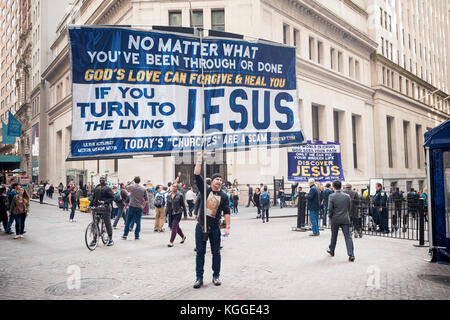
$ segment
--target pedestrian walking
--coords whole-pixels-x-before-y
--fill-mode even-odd
[[[77,205],[76,192],[76,187],[72,187],[71,189],[70,187],[68,198],[68,203],[71,210],[70,216],[69,219],[70,222],[76,222],[74,219],[76,209]]]
[[[186,193],[185,198],[186,196],[186,201],[188,205],[188,212],[190,217],[192,217],[192,215],[194,207],[195,194],[192,187],[190,187],[188,191]]]
[[[5,231],[7,230],[8,219],[8,215],[7,211],[9,210],[9,203],[7,195],[7,190],[5,187],[1,187],[0,190],[0,220],[2,224]]]
[[[41,204],[43,204],[43,201],[45,193],[45,189],[43,185],[40,185],[37,191],[38,197],[39,195],[40,203]]]
[[[178,191],[178,184],[174,183],[172,186],[172,191],[168,198],[167,197],[166,215],[171,217],[170,221],[171,223],[169,226],[171,230],[171,234],[170,241],[167,247],[173,247],[177,233],[183,240],[179,243],[184,243],[186,239],[185,235],[183,234],[182,230],[179,225],[182,215],[186,213],[186,208],[182,192]]]
[[[320,192],[318,188],[315,184],[315,180],[311,177],[308,181],[309,187],[310,185],[310,190],[308,194],[306,195],[307,203],[307,207],[309,211],[310,215],[310,219],[312,227],[312,234],[309,235],[312,236],[318,236],[320,235],[318,223],[318,216],[320,208]]]
[[[128,194],[123,183],[121,183],[119,189],[114,196],[114,200],[113,201],[117,204],[118,210],[118,212],[116,216],[113,224],[113,228],[117,230],[117,225],[121,217],[124,220],[124,226],[126,222],[125,205],[126,199],[127,201]]]
[[[25,220],[28,215],[29,211],[29,206],[30,198],[27,192],[24,188],[20,188],[18,194],[14,196],[11,205],[11,214],[14,214],[15,220],[16,236],[13,238],[16,239],[23,238],[25,224]]]
[[[341,229],[344,235],[349,261],[353,262],[355,260],[353,243],[350,231],[350,219],[349,212],[352,208],[352,203],[349,195],[341,191],[341,187],[342,185],[340,181],[333,181],[333,187],[335,192],[329,196],[328,212],[331,223],[331,241],[327,252],[332,256],[334,256],[338,233],[339,229]]]
[[[252,202],[254,207],[255,205],[253,198],[253,188],[249,185],[251,184],[247,184],[248,190],[248,204],[245,206],[248,207],[250,206],[250,202],[251,204]]]
[[[278,195],[280,202],[280,209],[285,207],[285,193],[283,188],[281,187],[280,186]]]
[[[261,193],[260,188],[256,188],[255,191],[255,193],[253,195],[253,202],[257,209],[257,214],[256,218],[258,219],[261,218],[261,209],[262,211],[260,200],[260,195]]]
[[[325,185],[325,189],[322,194],[323,194],[323,216],[323,226],[326,227],[327,225],[327,216],[328,204],[329,194],[330,196],[333,192],[331,189],[331,183],[328,183]]]
[[[113,190],[114,198],[113,202],[112,200],[112,205],[111,220],[115,220],[115,219],[118,214],[118,206],[115,200],[118,192],[118,189],[115,185],[112,190]],[[120,198],[120,193],[119,196]]]
[[[270,196],[268,192],[268,187],[266,186],[264,186],[263,191],[260,195],[260,202],[262,214],[262,222],[265,223],[265,222],[269,222],[269,218],[270,200]]]
[[[55,189],[53,185],[51,184],[48,190],[48,195],[51,200],[53,196],[53,194]]]
[[[238,214],[238,208],[239,196],[239,192],[237,188],[238,187],[233,187],[231,194],[232,196],[233,208],[233,212],[234,214]],[[236,181],[237,183],[237,180]]]
[[[155,195],[155,199],[154,203],[155,207],[155,218],[154,231],[157,232],[163,232],[165,231],[163,227],[166,219],[166,212],[165,214],[166,206],[166,195],[162,185],[157,185]]]
[[[206,186],[206,195],[204,181],[200,174],[202,169],[203,152],[198,152],[196,164],[194,170],[194,176],[197,187],[200,193],[199,206],[199,215],[195,217],[198,222],[195,229],[196,253],[196,280],[193,287],[196,289],[200,288],[203,284],[204,265],[207,239],[210,241],[212,257],[213,284],[217,286],[221,285],[220,277],[221,263],[220,245],[221,241],[221,232],[219,228],[222,215],[224,215],[225,225],[224,235],[229,237],[230,229],[230,214],[229,201],[227,195],[222,191],[223,177],[218,173],[213,174],[211,178],[210,186]],[[206,209],[204,204],[206,198]],[[205,218],[206,220],[206,230],[205,227]]]
[[[382,186],[381,183],[376,183],[376,193],[373,199],[373,201],[375,212],[379,226],[379,228],[376,232],[389,233],[388,226],[388,222],[387,199],[387,195]]]
[[[353,233],[355,238],[359,237],[362,238],[362,228],[361,223],[359,206],[360,200],[359,194],[356,191],[352,190],[352,185],[347,183],[346,186],[345,190],[343,192],[349,196],[351,200],[351,208],[349,212],[351,223],[353,229]]]
[[[130,194],[130,200],[129,205],[124,232],[122,239],[126,240],[128,235],[129,229],[133,221],[136,224],[135,229],[135,240],[139,240],[140,238],[141,221],[143,210],[148,200],[147,192],[145,188],[140,185],[141,180],[138,176],[134,178],[134,184],[130,184],[125,188]]]
[[[68,199],[70,191],[69,188],[71,187],[67,186],[66,186],[62,192],[63,207],[63,211],[69,211],[69,204]]]
[[[396,232],[399,228],[398,223],[400,222],[401,216],[401,211],[403,200],[403,195],[400,193],[399,188],[396,188],[392,196],[392,199],[394,203],[394,213],[392,217],[392,232]]]
[[[13,183],[7,197],[8,201],[9,211],[9,217],[5,233],[9,234],[13,234],[13,232],[11,230],[12,224],[14,223],[15,219],[15,215],[13,211],[11,211],[11,205],[14,198],[19,192],[20,187],[18,183]]]
[[[60,184],[58,186],[58,191],[60,196],[62,196],[62,193],[64,189],[64,187],[61,181]]]

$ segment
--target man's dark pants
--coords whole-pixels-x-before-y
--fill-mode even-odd
[[[115,218],[113,225],[113,227],[116,227],[121,217],[123,218],[125,224],[126,222],[126,220],[124,212],[124,205],[122,204],[118,204],[118,213]]]
[[[248,207],[250,206],[250,202],[251,204],[252,202],[255,207],[255,204],[253,200],[253,194],[249,194],[249,198],[247,206]]]
[[[40,204],[43,204],[44,194],[43,194],[39,196],[40,198]]]
[[[353,256],[354,254],[354,250],[353,243],[350,232],[350,224],[341,224],[331,223],[331,242],[329,247],[330,251],[334,254],[337,241],[337,239],[339,228],[341,228],[344,235],[346,244],[347,252],[348,256]]]
[[[213,277],[220,277],[221,259],[220,251],[221,235],[219,227],[213,228],[209,231],[209,239],[211,247],[212,259],[212,263]],[[202,228],[198,222],[195,230],[196,250],[196,278],[201,279],[203,278],[206,247],[207,242],[203,242],[203,235]]]
[[[141,221],[143,210],[143,209],[135,207],[130,206],[128,210],[125,227],[123,236],[127,237],[130,229],[131,224],[134,222],[136,223],[135,232],[135,238],[139,240],[139,235],[141,227]]]

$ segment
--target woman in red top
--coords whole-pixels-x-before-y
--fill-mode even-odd
[[[28,194],[24,188],[20,188],[18,193],[13,199],[11,205],[11,212],[14,213],[15,217],[16,237],[15,235],[14,239],[23,238],[23,233],[25,224],[25,220],[28,215],[30,198]]]

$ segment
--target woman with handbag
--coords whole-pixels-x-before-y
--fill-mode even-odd
[[[30,198],[28,194],[24,188],[20,188],[18,193],[13,199],[11,205],[11,211],[14,215],[15,221],[16,235],[13,239],[23,238],[23,233],[25,224],[25,220],[28,215]]]
[[[170,223],[169,227],[172,229],[171,233],[170,242],[167,247],[173,247],[173,243],[177,234],[183,239],[180,243],[184,243],[186,238],[183,233],[179,225],[182,215],[187,213],[183,195],[182,193],[178,191],[178,184],[174,183],[172,186],[172,192],[167,198],[166,216],[170,216]]]

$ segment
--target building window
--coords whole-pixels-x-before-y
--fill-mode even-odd
[[[324,57],[324,47],[322,42],[320,41],[318,41],[318,48],[317,46],[318,50],[318,62],[319,64],[323,64],[324,62],[323,55]]]
[[[404,147],[404,151],[405,163],[405,168],[409,168],[409,141],[408,136],[409,122],[405,121],[403,123]]]
[[[406,188],[407,192],[411,191],[412,187],[412,181],[406,181]]]
[[[191,21],[191,27],[198,28],[203,28],[203,10],[192,10]]]
[[[383,10],[384,9],[380,8],[380,25],[383,26]]]
[[[335,50],[336,49],[332,48],[330,50],[330,61],[331,69],[334,70],[335,70],[336,66],[336,63],[335,58],[336,60],[335,54]]]
[[[354,67],[353,58],[349,57],[349,77],[354,78]]]
[[[403,93],[402,90],[402,82],[403,80],[401,76],[399,76],[399,92],[402,93]]]
[[[182,15],[181,11],[169,11],[169,26],[180,27],[182,26]]]
[[[360,78],[360,65],[358,60],[355,60],[355,74],[356,80],[358,80],[359,82]]]
[[[283,42],[284,44],[288,44],[289,32],[289,26],[285,24],[283,24]]]
[[[417,125],[416,123],[416,143],[417,161],[417,168],[420,169],[421,167],[421,151],[422,147],[420,142],[421,132],[421,125]]]
[[[300,41],[299,36],[299,30],[298,30],[294,28],[293,31],[293,44],[296,48],[297,47],[297,43],[298,45]]]
[[[339,111],[334,111],[333,113],[334,131],[334,142],[340,142],[339,133]]]
[[[226,31],[225,30],[224,9],[215,9],[211,11],[211,22],[212,30],[222,31]]]
[[[389,168],[393,168],[393,159],[392,132],[392,126],[393,118],[389,116],[387,116],[387,137],[388,157],[388,164]]]
[[[338,72],[342,73],[343,71],[343,54],[342,52],[338,52],[338,61],[337,59],[338,65]]]
[[[395,84],[394,79],[395,81],[394,73],[392,70],[391,75],[391,86],[394,90],[395,88]]]
[[[352,116],[352,137],[353,155],[353,160],[354,168],[356,169],[358,168],[357,153],[357,127],[356,129],[358,118],[357,120],[357,116],[353,115]]]
[[[385,38],[381,37],[381,47],[382,55],[385,55],[384,44],[384,39]]]
[[[319,131],[319,107],[314,105],[312,105],[312,136],[313,140],[320,140]]]
[[[382,67],[382,82],[384,86],[386,84],[385,79],[385,67]]]
[[[314,60],[315,56],[315,52],[314,47],[315,41],[313,37],[309,37],[309,58],[310,60]]]

